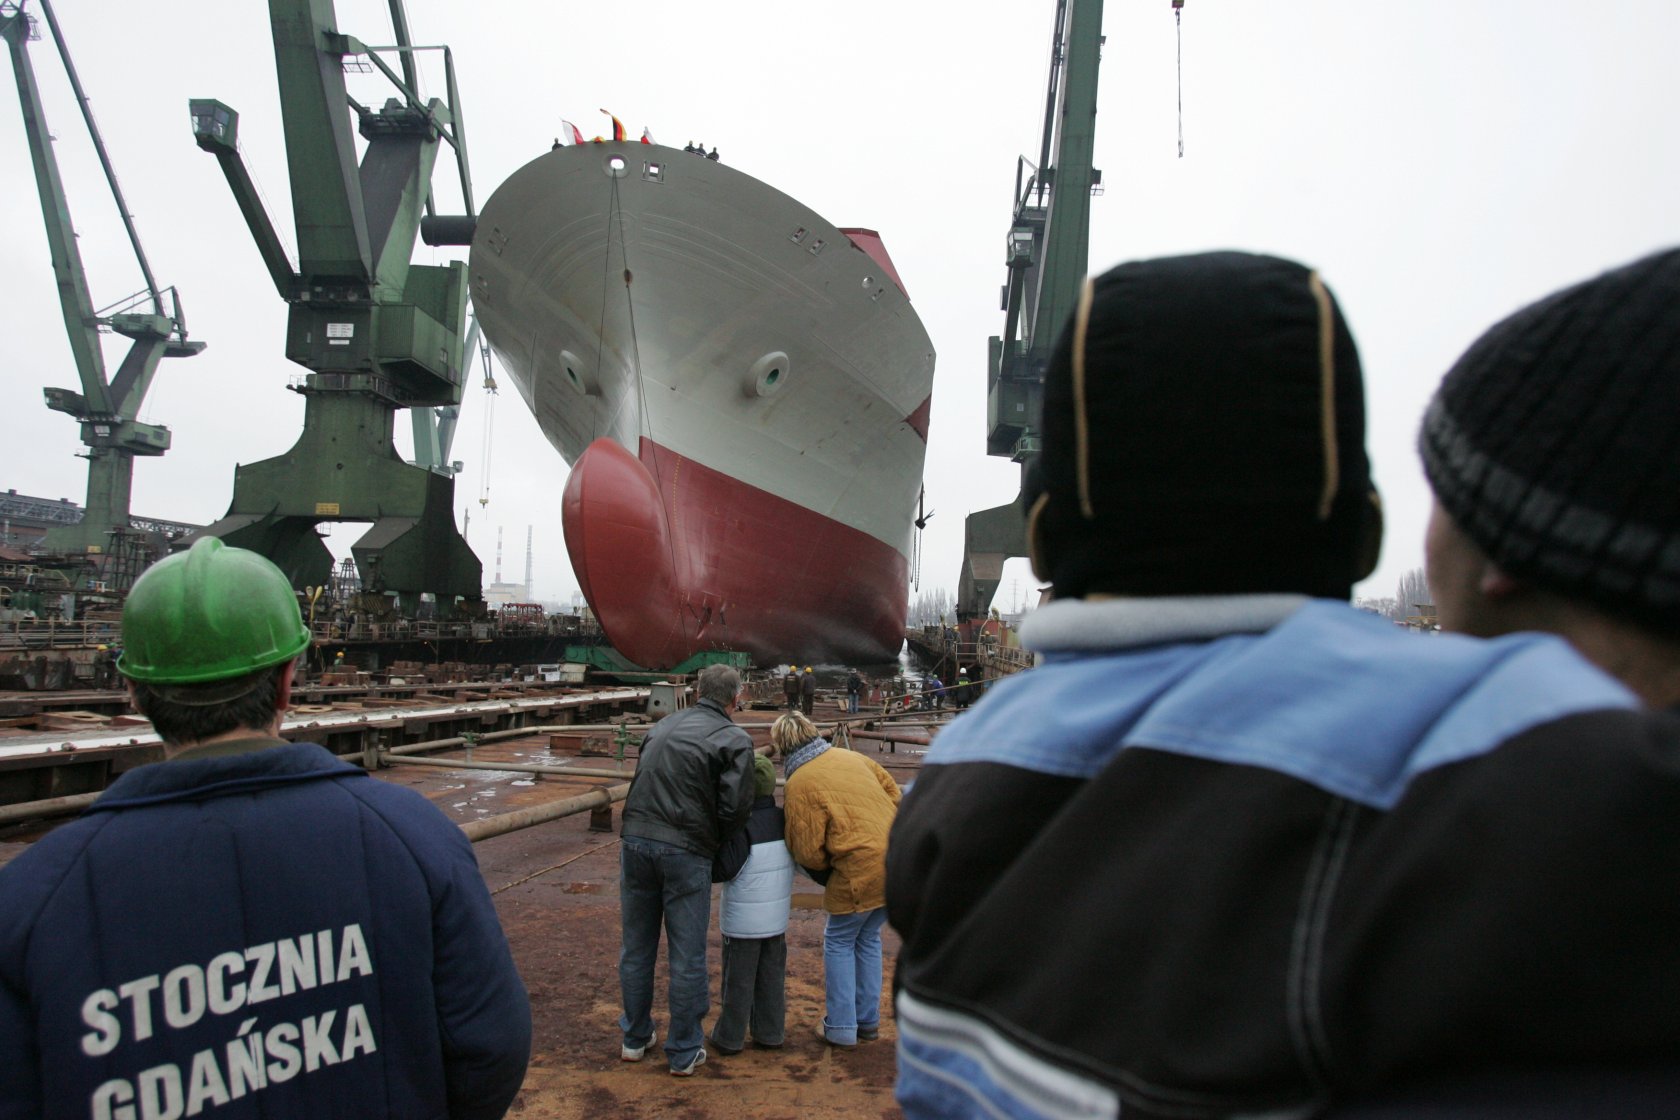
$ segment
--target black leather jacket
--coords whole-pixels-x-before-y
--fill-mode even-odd
[[[695,705],[664,718],[648,733],[641,747],[637,769],[622,815],[621,836],[664,841],[712,859],[723,841],[746,824],[755,795],[752,739],[717,702],[702,699]]]

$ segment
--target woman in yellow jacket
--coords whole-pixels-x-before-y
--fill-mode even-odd
[[[795,861],[825,887],[824,964],[826,1011],[821,1033],[830,1044],[847,1050],[879,1036],[882,966],[881,929],[885,919],[885,858],[888,836],[900,798],[899,786],[885,770],[864,755],[832,747],[802,713],[792,711],[776,719],[771,732],[772,746],[784,762],[785,842]]]

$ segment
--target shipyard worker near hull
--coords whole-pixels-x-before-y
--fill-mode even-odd
[[[786,706],[790,711],[798,709],[800,705],[801,687],[801,678],[796,667],[790,667],[784,678],[783,683]]]
[[[885,919],[885,862],[887,839],[901,795],[897,783],[883,768],[863,755],[831,746],[803,714],[790,713],[777,719],[771,730],[772,747],[784,761],[784,803],[787,846],[795,862],[824,886],[824,955],[825,1015],[819,1032],[832,1046],[847,1048],[878,1038],[883,970],[881,932]]]
[[[805,716],[809,717],[813,714],[816,683],[813,667],[807,666],[801,675],[799,683],[800,697],[800,709]]]
[[[622,815],[620,880],[622,937],[619,971],[623,1002],[621,1057],[626,1061],[640,1061],[657,1036],[652,1017],[654,976],[661,926],[665,932],[669,964],[668,1000],[669,1028],[664,1048],[672,1073],[687,1077],[704,1061],[703,1020],[709,1009],[707,943],[711,906],[712,864],[721,844],[747,824],[755,794],[752,739],[732,719],[741,698],[741,678],[735,670],[719,663],[702,669],[696,681],[697,703],[663,718],[645,737]]]
[[[1561,633],[1592,661],[1624,680],[1650,707],[1680,706],[1680,314],[1680,249],[1669,249],[1559,291],[1508,317],[1480,337],[1449,371],[1427,411],[1418,442],[1435,499],[1426,548],[1429,581],[1443,628],[1486,636],[1522,629]]]
[[[166,760],[127,771],[77,820],[54,830],[0,871],[0,1117],[501,1117],[519,1089],[530,1055],[529,1003],[470,846],[460,829],[419,794],[375,779],[314,744],[284,742],[278,734],[299,656],[309,644],[294,594],[283,574],[260,555],[206,537],[146,570],[124,604],[121,673],[163,742]]]
[[[909,1118],[970,1115],[1205,1118],[1260,1114],[1305,1117],[1338,1102],[1475,1071],[1680,1065],[1680,892],[1652,887],[1680,880],[1680,764],[1671,717],[1641,711],[1635,697],[1553,635],[1422,636],[1350,607],[1346,599],[1376,559],[1381,519],[1367,463],[1359,356],[1336,301],[1315,272],[1285,259],[1227,252],[1126,263],[1088,282],[1047,368],[1042,453],[1025,480],[1033,568],[1054,593],[1020,628],[1039,665],[1001,680],[939,735],[896,820],[889,845],[887,907],[903,946],[897,968],[898,1098]]]

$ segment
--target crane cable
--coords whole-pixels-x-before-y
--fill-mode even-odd
[[[497,386],[492,373],[491,354],[487,339],[479,338],[479,346],[484,374],[483,386],[486,404],[481,444],[480,478],[481,486],[478,500],[481,508],[487,506],[489,499],[491,460],[492,456],[494,407],[498,392]]]
[[[1177,38],[1177,94],[1178,156],[1181,160],[1184,153],[1182,91],[1182,25],[1181,18],[1184,0],[1172,0],[1172,6],[1175,19],[1175,27]]]
[[[933,514],[925,511],[925,483],[919,491],[917,515],[913,523],[915,530],[912,540],[911,569],[911,580],[913,589],[919,591],[919,580],[922,552],[922,534],[926,524]]]

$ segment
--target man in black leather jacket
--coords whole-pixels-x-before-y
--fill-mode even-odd
[[[646,736],[622,816],[621,889],[622,946],[619,969],[623,1002],[621,1058],[638,1062],[656,1039],[651,1015],[654,971],[662,922],[670,956],[668,1006],[671,1022],[665,1049],[673,1075],[688,1076],[705,1060],[702,1022],[708,1010],[707,934],[710,918],[712,860],[722,842],[746,824],[754,795],[753,748],[750,736],[732,721],[742,691],[739,673],[724,664],[703,668],[696,682],[697,704],[666,717]]]

